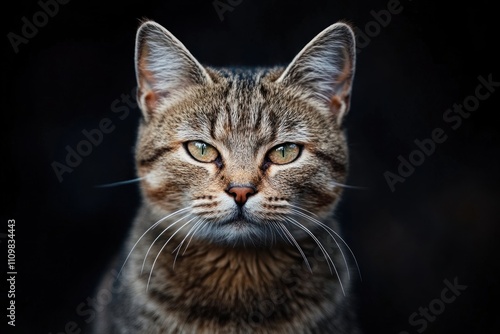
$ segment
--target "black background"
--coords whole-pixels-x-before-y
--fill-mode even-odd
[[[124,239],[140,201],[137,185],[97,189],[95,185],[134,178],[133,149],[140,110],[129,107],[130,114],[122,120],[113,112],[112,103],[123,94],[131,95],[135,84],[133,53],[135,32],[141,18],[154,19],[175,34],[204,65],[286,65],[314,35],[337,20],[347,20],[365,32],[366,24],[375,19],[371,11],[386,9],[388,1],[242,1],[220,18],[211,1],[162,1],[96,2],[75,0],[59,6],[58,13],[15,53],[7,37],[8,32],[21,34],[23,15],[30,20],[42,7],[35,1],[18,1],[3,9],[4,60],[3,67],[1,232],[5,234],[7,219],[16,219],[17,280],[16,285],[16,328],[8,327],[8,333],[60,333],[71,320],[83,329],[88,318],[77,314],[77,306],[91,297],[101,273]],[[498,67],[498,16],[488,0],[477,0],[463,7],[454,2],[401,0],[402,12],[392,16],[389,24],[381,29],[359,53],[351,110],[345,124],[350,141],[351,169],[349,184],[364,186],[365,190],[348,190],[339,209],[344,234],[358,258],[364,281],[358,287],[361,323],[367,333],[415,333],[422,327],[409,324],[408,317],[441,296],[445,279],[468,287],[429,324],[424,333],[490,333],[499,328],[498,311],[499,162],[498,105],[500,90],[490,95],[455,131],[442,119],[445,111],[474,93],[480,75],[500,82]],[[384,171],[397,172],[399,155],[406,158],[417,148],[413,140],[429,138],[434,128],[442,128],[448,138],[402,183],[397,183],[392,193],[384,178]],[[59,182],[50,163],[64,162],[67,144],[74,149],[83,138],[82,130],[96,129],[103,118],[111,119],[115,127],[88,156]],[[6,238],[1,239],[2,249],[6,252]],[[2,327],[8,321],[2,314]]]

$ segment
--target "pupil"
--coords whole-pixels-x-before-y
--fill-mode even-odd
[[[280,148],[282,155],[283,159],[285,156],[285,150],[283,146],[282,148]]]
[[[205,154],[205,150],[206,146],[207,145],[203,144],[201,146],[201,152],[203,156]]]

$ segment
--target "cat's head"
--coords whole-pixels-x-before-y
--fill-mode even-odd
[[[339,23],[330,26],[308,43],[286,68],[245,70],[215,69],[202,66],[172,34],[154,22],[144,22],[137,33],[136,68],[138,84],[138,98],[143,114],[136,151],[138,173],[142,179],[142,188],[145,201],[159,217],[181,210],[185,214],[176,227],[181,227],[179,235],[194,234],[195,238],[209,239],[214,242],[257,242],[280,235],[286,240],[287,228],[295,237],[304,231],[301,226],[313,230],[317,223],[330,215],[340,196],[347,171],[347,151],[340,123],[348,110],[355,63],[354,34],[347,24]]]

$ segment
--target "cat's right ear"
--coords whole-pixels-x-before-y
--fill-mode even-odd
[[[198,62],[181,42],[162,26],[152,21],[146,21],[138,29],[136,40],[135,60],[136,74],[138,86],[137,99],[146,120],[151,117],[157,112],[160,105],[166,107],[169,101],[175,100],[176,96],[180,96],[191,85],[199,85],[211,83],[210,77],[204,68]]]

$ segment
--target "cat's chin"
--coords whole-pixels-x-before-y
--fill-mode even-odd
[[[238,218],[216,223],[212,225],[204,231],[206,233],[200,233],[199,237],[208,240],[213,243],[234,246],[239,245],[243,246],[247,245],[258,246],[263,246],[272,244],[272,239],[269,233],[269,229],[266,229],[264,225],[242,218]]]
[[[241,229],[243,230],[252,227],[260,228],[259,224],[248,219],[242,218],[237,218],[229,220],[220,223],[217,225],[225,227],[228,226],[235,229]]]

